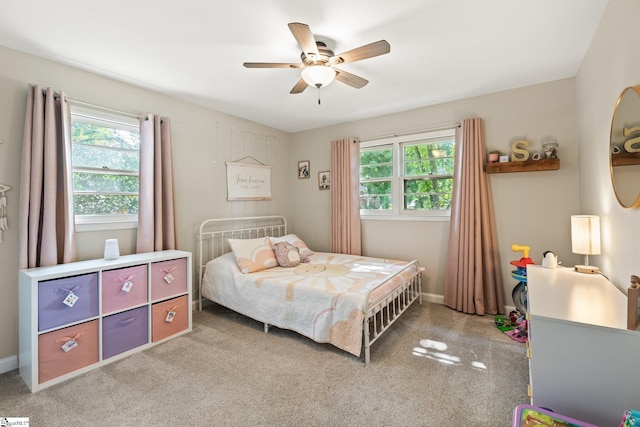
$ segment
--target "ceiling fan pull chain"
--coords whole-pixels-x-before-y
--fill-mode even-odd
[[[318,101],[318,105],[321,105],[320,92],[320,88],[318,85],[317,89]]]

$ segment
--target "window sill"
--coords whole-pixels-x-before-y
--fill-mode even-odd
[[[75,228],[77,232],[84,232],[103,231],[127,229],[137,229],[137,219],[114,220],[94,219],[82,219],[76,218]]]
[[[434,222],[450,222],[450,215],[412,215],[382,214],[378,214],[374,215],[370,214],[363,214],[360,216],[361,220],[371,220],[394,221],[411,221]]]

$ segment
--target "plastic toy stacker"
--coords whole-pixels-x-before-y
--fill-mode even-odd
[[[529,258],[530,246],[514,245],[512,247],[512,251],[517,252],[522,252],[522,257],[518,260],[510,261],[510,264],[515,266],[517,268],[511,272],[513,278],[517,280],[518,284],[514,288],[512,292],[512,298],[517,309],[521,313],[526,313],[527,309],[527,272],[526,268],[528,264],[534,264],[533,260]]]

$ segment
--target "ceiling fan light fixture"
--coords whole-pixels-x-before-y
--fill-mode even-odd
[[[319,88],[326,86],[332,82],[335,78],[336,72],[333,68],[323,65],[314,65],[303,68],[301,75],[305,82],[310,86]]]

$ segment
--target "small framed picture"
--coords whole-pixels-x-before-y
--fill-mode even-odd
[[[310,178],[310,162],[307,160],[303,161],[299,161],[298,164],[298,177],[299,179],[303,179]]]
[[[323,171],[318,173],[318,178],[319,190],[329,190],[330,188],[330,172],[328,171]]]

